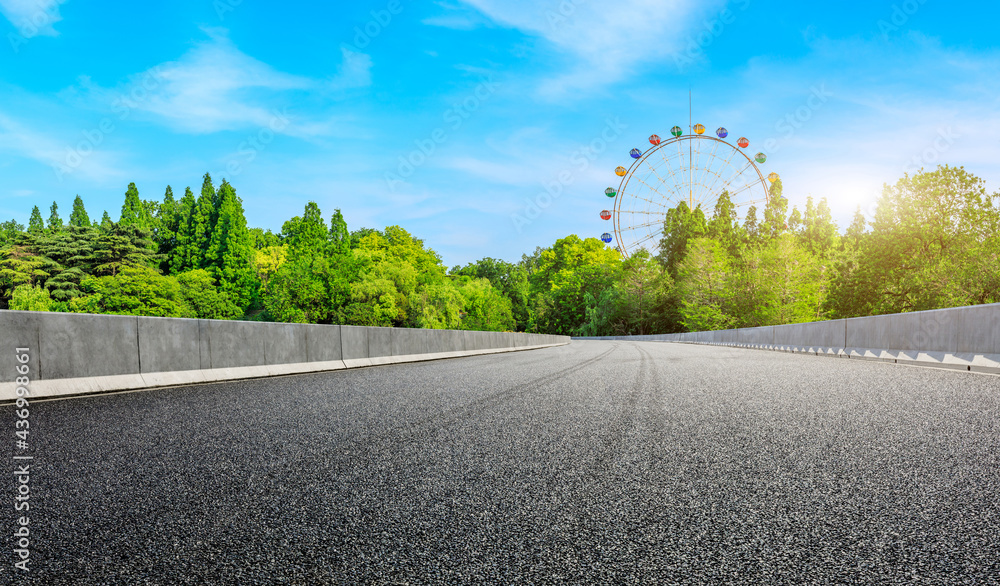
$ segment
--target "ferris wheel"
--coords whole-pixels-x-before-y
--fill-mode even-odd
[[[650,148],[643,151],[635,147],[630,153],[633,160],[628,168],[620,165],[614,172],[621,179],[618,187],[607,187],[605,196],[614,199],[613,208],[601,211],[601,219],[613,222],[613,234],[606,232],[601,237],[606,244],[616,240],[616,249],[626,258],[641,248],[657,253],[667,211],[685,202],[691,210],[699,206],[710,217],[722,192],[728,192],[740,216],[751,206],[763,207],[770,198],[770,185],[780,177],[774,172],[765,177],[760,167],[766,163],[767,157],[762,151],[754,155],[746,154],[751,142],[743,136],[734,143],[727,142],[728,130],[721,126],[713,136],[705,134],[705,125],[695,124],[686,135],[678,125],[671,129],[671,139],[663,140],[655,134],[649,137]]]

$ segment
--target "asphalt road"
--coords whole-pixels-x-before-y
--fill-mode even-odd
[[[32,404],[31,579],[13,574],[13,508],[3,504],[4,551],[0,582],[52,584],[614,583],[677,584],[984,584],[1000,582],[1000,377],[772,352],[660,343],[578,342],[554,349]],[[14,430],[13,406],[0,414],[0,429]],[[15,484],[3,481],[4,503],[12,502]]]

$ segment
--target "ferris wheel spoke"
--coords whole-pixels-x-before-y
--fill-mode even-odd
[[[670,160],[666,155],[666,150],[661,148],[661,161],[665,164],[667,171],[672,179],[671,185],[673,186],[673,189],[678,198],[682,197],[681,189],[682,181],[677,178]],[[656,174],[658,179],[666,184],[666,182],[658,172],[655,166],[650,165],[650,169]],[[681,156],[680,151],[678,151],[679,158]]]
[[[725,189],[735,180],[739,177],[743,175],[746,170],[750,169],[753,164],[752,160],[746,164],[742,169],[731,176],[719,189],[720,192]]]
[[[656,193],[662,198],[669,201],[669,198],[665,196],[661,193],[655,188],[647,183],[643,179],[636,178],[640,183]],[[666,208],[667,206],[662,203],[652,201],[653,200],[640,197],[637,195],[633,195],[631,196],[637,199],[642,199],[643,201]]]
[[[656,238],[662,235],[654,233],[646,236],[638,240],[633,244],[632,248],[637,249],[647,242]]]
[[[641,228],[646,228],[652,226],[659,225],[663,223],[662,219],[658,220],[660,221],[649,222],[632,226],[624,229],[627,230],[637,230]]]
[[[656,216],[665,217],[666,212],[662,212],[639,210],[628,210],[630,211],[623,212],[623,214],[627,213],[628,214],[635,214],[652,215]]]
[[[742,187],[737,190],[730,192],[730,196],[734,198],[738,195],[745,191],[751,191],[755,185],[752,183],[748,183]]]
[[[722,178],[722,171],[728,168],[732,162],[732,160],[738,152],[737,150],[733,150],[718,174],[717,173],[717,178],[710,187],[709,189],[714,191],[715,186],[718,180]]]
[[[663,185],[668,185],[667,181],[663,179],[657,171],[656,167],[650,165],[650,170],[657,178]],[[667,165],[667,170],[670,175],[674,179],[673,183],[675,191],[677,191],[677,182],[671,166]],[[666,161],[665,157],[664,159],[665,163]]]
[[[697,185],[704,186],[707,180],[707,176],[712,173],[711,169],[713,164],[715,161],[719,146],[721,143],[713,140],[712,142],[713,146],[712,151],[709,155],[709,159],[703,168]]]

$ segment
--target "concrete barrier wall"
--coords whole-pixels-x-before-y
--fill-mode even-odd
[[[70,395],[289,374],[546,347],[570,343],[568,337],[533,334],[271,323],[97,315],[0,311],[0,402],[16,399],[15,348],[28,348],[32,397]]]
[[[618,340],[645,341],[649,340],[761,348],[936,366],[981,372],[1000,373],[1000,303],[918,312],[722,331],[609,338]]]

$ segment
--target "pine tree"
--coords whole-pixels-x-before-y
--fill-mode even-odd
[[[82,198],[78,194],[73,203],[73,207],[69,221],[69,226],[82,227],[87,227],[91,226],[91,221],[86,211]]]
[[[160,269],[164,272],[169,272],[173,257],[173,253],[177,245],[178,218],[177,213],[178,205],[174,198],[172,188],[168,185],[166,189],[163,201],[158,207],[155,221],[157,228],[155,236],[159,254],[163,255],[164,261]]]
[[[708,223],[706,235],[720,242],[730,253],[735,255],[738,251],[741,240],[737,210],[728,191],[724,190],[720,195],[716,203],[712,220]]]
[[[29,220],[28,231],[30,233],[41,233],[44,229],[44,223],[38,206],[34,206]]]
[[[350,249],[350,235],[347,224],[339,208],[337,208],[331,219],[330,242],[331,254],[336,255],[340,255],[347,254]]]
[[[787,224],[790,232],[794,233],[798,233],[803,225],[803,217],[800,211],[794,205],[791,213],[789,216]]]
[[[188,254],[196,268],[214,269],[213,263],[208,251],[218,214],[216,203],[217,194],[213,186],[210,174],[206,173],[204,177],[201,193],[196,202],[192,221],[193,227],[192,231],[193,237],[191,244],[192,248]]]
[[[194,219],[196,203],[192,190],[188,187],[181,199],[177,204],[175,212],[176,222],[176,245],[171,255],[170,262],[170,273],[175,274],[197,268],[200,262],[199,258],[195,253]]]
[[[224,180],[218,189],[219,203],[218,219],[212,237],[206,260],[214,269],[214,275],[221,289],[244,311],[249,307],[257,291],[257,278],[254,265],[255,251],[247,225],[241,201],[232,186]]]
[[[760,229],[765,240],[770,240],[779,236],[787,231],[786,219],[788,215],[787,210],[788,200],[781,195],[783,190],[780,178],[773,183],[768,201],[764,211],[764,219]]]
[[[127,190],[120,217],[118,224],[122,226],[136,226],[142,228],[149,228],[148,222],[146,221],[147,211],[139,196],[135,183],[130,183]]]
[[[699,204],[693,211],[686,202],[682,200],[676,207],[667,211],[659,245],[660,251],[657,259],[674,277],[678,263],[686,256],[689,241],[695,239],[703,237],[707,231],[707,222]]]
[[[50,215],[48,221],[48,229],[51,231],[58,231],[63,229],[64,225],[62,220],[58,213],[58,204],[54,201],[50,207]]]
[[[283,224],[282,233],[288,244],[289,249],[288,254],[290,260],[305,257],[325,254],[328,240],[330,234],[326,227],[320,208],[315,202],[309,201],[305,207],[303,217],[296,216]]]
[[[867,231],[867,222],[863,214],[860,206],[858,206],[852,220],[852,222],[846,231],[844,241],[850,243],[856,249]]]
[[[100,228],[107,230],[113,228],[114,224],[110,217],[109,213],[105,210],[102,217],[100,224]]]
[[[88,259],[93,265],[93,273],[100,275],[115,275],[124,268],[135,266],[147,266],[152,262],[158,260],[158,255],[151,253],[151,244],[148,231],[136,226],[111,225],[110,229],[101,231],[94,244],[93,252]]]

